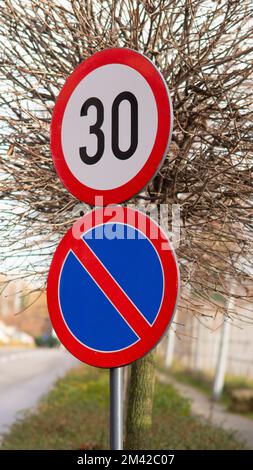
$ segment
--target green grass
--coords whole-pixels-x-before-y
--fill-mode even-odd
[[[108,445],[108,372],[87,367],[81,367],[69,373],[65,378],[59,380],[52,391],[41,402],[36,413],[27,415],[15,423],[8,434],[3,437],[2,449],[87,449],[91,448],[106,449]],[[191,415],[190,402],[180,396],[171,385],[156,383],[153,419],[152,444],[153,449],[240,449],[244,447],[236,440],[233,434],[211,426],[209,422],[204,422]]]
[[[178,381],[187,385],[190,385],[196,388],[203,393],[210,399],[212,398],[213,378],[211,375],[184,369],[178,365],[174,365],[171,371],[172,374]],[[231,392],[234,390],[241,388],[253,388],[253,381],[241,376],[234,376],[226,375],[225,381],[224,388],[219,402],[223,404],[229,411],[233,411],[232,407]],[[243,415],[249,417],[247,418],[253,419],[253,413],[243,413]]]
[[[180,382],[192,386],[196,388],[210,398],[211,398],[212,394],[212,379],[208,374],[204,374],[199,372],[195,372],[187,369],[184,369],[176,364],[169,372]],[[164,368],[163,371],[164,373]]]

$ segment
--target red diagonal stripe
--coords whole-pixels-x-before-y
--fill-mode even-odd
[[[151,326],[123,290],[118,284],[87,244],[86,242],[80,239],[79,243],[73,247],[71,249],[79,261],[98,285],[105,295],[118,311],[123,318],[140,338],[150,333]]]

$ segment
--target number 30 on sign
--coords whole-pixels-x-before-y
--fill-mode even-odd
[[[97,53],[83,62],[72,73],[62,88],[54,109],[51,132],[51,147],[53,160],[57,173],[68,190],[79,199],[92,205],[96,205],[96,196],[103,197],[103,205],[120,203],[130,198],[144,188],[160,167],[167,153],[172,131],[173,117],[170,95],[164,80],[158,70],[150,60],[141,54],[129,49],[109,49]]]

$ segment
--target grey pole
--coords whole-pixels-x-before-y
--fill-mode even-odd
[[[122,380],[123,376],[122,372],[122,368],[111,368],[110,371],[110,446],[111,450],[123,450],[123,393]]]

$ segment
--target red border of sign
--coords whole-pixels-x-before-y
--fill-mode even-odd
[[[119,367],[130,363],[140,358],[150,351],[158,342],[166,331],[172,319],[175,312],[179,291],[179,273],[175,255],[169,242],[161,230],[152,219],[138,211],[124,207],[115,219],[113,216],[113,222],[127,223],[133,227],[137,227],[141,231],[147,236],[150,233],[158,233],[157,238],[153,239],[149,238],[160,258],[164,276],[164,293],[159,312],[151,328],[151,333],[148,337],[142,338],[134,344],[120,351],[112,352],[105,352],[95,351],[85,346],[72,335],[63,318],[59,304],[58,293],[59,282],[62,266],[68,253],[72,246],[77,246],[78,241],[87,230],[101,224],[101,220],[105,223],[112,221],[112,215],[106,215],[105,210],[101,208],[90,212],[76,223],[84,227],[77,238],[73,236],[73,226],[64,236],[58,246],[53,257],[48,277],[47,288],[47,300],[49,313],[53,327],[59,339],[69,352],[82,361],[93,366],[106,368]],[[167,243],[168,250],[161,249],[161,243]],[[146,228],[144,232],[142,227]]]
[[[171,138],[173,122],[173,115],[172,106],[168,89],[162,76],[153,63],[147,58],[141,54],[130,49],[118,48],[104,50],[93,55],[78,66],[69,77],[63,87],[56,102],[52,118],[51,129],[51,149],[54,165],[59,176],[62,182],[69,191],[77,198],[91,205],[95,205],[95,196],[103,196],[103,206],[110,204],[116,204],[128,200],[144,188],[159,169],[166,155]],[[108,190],[96,190],[84,185],[73,175],[65,161],[61,141],[61,132],[63,116],[69,99],[74,90],[81,80],[90,73],[97,68],[111,63],[124,64],[133,68],[140,73],[146,79],[152,90],[157,104],[158,116],[158,126],[156,138],[153,148],[149,157],[142,169],[128,182],[114,189]]]

